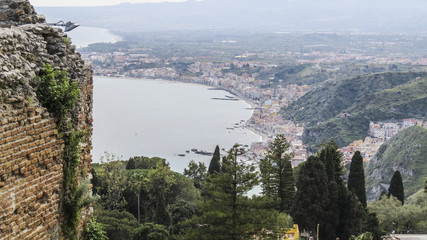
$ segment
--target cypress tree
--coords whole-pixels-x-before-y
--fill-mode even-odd
[[[388,191],[388,197],[390,197],[390,195],[395,197],[402,202],[402,206],[404,203],[404,190],[403,183],[400,171],[395,171],[392,177]]]
[[[360,151],[356,151],[352,158],[350,169],[348,184],[348,190],[354,192],[364,207],[367,207],[366,198],[365,181],[363,165],[363,158],[361,155]]]
[[[334,141],[331,141],[323,147],[318,155],[320,160],[324,163],[326,171],[326,175],[328,176],[328,188],[329,194],[327,199],[328,201],[327,211],[328,215],[328,221],[324,223],[320,230],[320,237],[323,239],[331,239],[335,238],[340,231],[339,227],[340,223],[340,218],[343,214],[346,204],[347,194],[347,190],[342,179],[343,169],[341,162],[342,162],[342,155]]]
[[[208,170],[208,174],[219,173],[221,172],[220,155],[220,150],[218,145],[217,145],[214,152],[213,156],[210,162]]]
[[[329,202],[328,199],[329,192],[328,187],[328,178],[327,178],[325,166],[321,160],[316,156],[310,156],[302,167],[296,184],[297,188],[295,199],[295,205],[292,212],[292,216],[295,222],[299,225],[300,229],[304,229],[310,233],[315,234],[317,224],[324,225],[328,220],[327,207]]]

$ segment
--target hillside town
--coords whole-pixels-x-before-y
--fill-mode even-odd
[[[427,121],[425,121],[414,119],[403,119],[402,121],[384,122],[371,122],[369,126],[369,130],[368,135],[364,140],[358,140],[353,142],[348,146],[341,148],[341,151],[344,155],[345,160],[346,164],[349,164],[353,155],[355,151],[360,151],[363,157],[365,162],[369,162],[373,158],[375,154],[383,143],[384,143],[400,131],[406,128],[414,126],[420,126],[427,129]]]
[[[305,145],[302,141],[304,129],[304,124],[296,123],[282,118],[281,109],[310,91],[315,85],[284,83],[283,79],[278,80],[272,72],[280,66],[272,63],[271,59],[284,58],[294,59],[294,64],[304,71],[297,76],[304,78],[314,78],[327,77],[327,81],[333,81],[341,74],[346,74],[355,61],[365,64],[364,69],[372,65],[382,65],[369,71],[374,72],[397,68],[397,65],[407,67],[405,64],[414,65],[427,65],[427,58],[410,58],[406,56],[395,55],[386,57],[361,53],[321,51],[315,50],[307,52],[293,52],[281,53],[277,52],[265,53],[257,53],[245,52],[244,54],[236,55],[230,60],[213,61],[212,56],[221,55],[217,50],[207,50],[206,56],[174,56],[166,58],[155,56],[153,48],[126,48],[119,51],[109,52],[83,51],[82,56],[85,60],[93,62],[94,75],[100,76],[146,78],[154,79],[158,78],[168,80],[203,84],[219,88],[228,91],[251,104],[253,111],[252,117],[244,125],[234,126],[248,128],[263,136],[263,141],[259,143],[253,143],[248,154],[251,158],[260,159],[264,157],[267,152],[269,142],[278,134],[283,134],[290,144],[293,155],[292,164],[296,166],[307,158],[308,154]],[[414,125],[426,126],[426,124],[414,119],[407,119],[400,122],[370,123],[369,136],[365,139],[356,141],[341,149],[347,164],[351,159],[352,154],[358,150],[362,152],[365,161],[369,161],[383,143],[403,128]],[[380,43],[374,42],[369,42],[373,46]],[[354,68],[359,70],[359,66]]]

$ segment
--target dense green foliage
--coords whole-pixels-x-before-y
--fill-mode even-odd
[[[245,195],[258,183],[258,177],[254,166],[247,165],[244,161],[237,159],[242,152],[238,145],[235,145],[229,152],[222,164],[222,172],[209,175],[208,180],[205,184],[207,193],[198,207],[200,215],[193,218],[191,222],[195,227],[191,230],[187,231],[184,236],[185,239],[214,239],[235,240],[249,237],[261,232],[262,228],[271,227],[277,220],[277,212],[263,208],[263,200],[257,197],[249,198]]]
[[[325,166],[323,162],[317,156],[310,156],[307,160],[302,168],[301,168],[299,177],[296,185],[297,189],[295,200],[295,206],[292,215],[294,222],[298,224],[300,229],[305,229],[311,234],[316,233],[316,224],[322,224],[327,221],[326,211],[328,202],[328,197],[329,193],[327,188],[328,182]]]
[[[165,226],[149,222],[144,224],[135,230],[135,231],[132,238],[134,240],[169,240],[169,233]]]
[[[94,193],[100,197],[96,205],[95,216],[101,224],[106,225],[107,236],[111,239],[124,239],[129,240],[133,236],[137,239],[158,239],[165,239],[163,233],[178,235],[180,231],[187,228],[185,221],[192,217],[196,212],[195,204],[201,196],[191,179],[181,174],[171,171],[165,160],[160,158],[134,157],[127,161],[118,160],[115,156],[107,154],[101,164],[93,164],[93,182]],[[148,223],[153,223],[153,225],[144,225]],[[204,170],[206,175],[206,166]]]
[[[319,235],[321,239],[329,239],[337,236],[343,239],[347,239],[352,235],[358,235],[364,232],[370,232],[374,234],[375,239],[379,239],[380,234],[378,233],[375,215],[370,214],[355,194],[347,189],[342,178],[343,172],[341,161],[342,161],[342,156],[334,142],[330,142],[326,145],[314,156],[310,156],[306,162],[301,168],[297,183],[297,190],[294,208],[292,214],[295,222],[299,224],[300,228],[308,231],[309,233],[314,234],[316,230],[316,225],[319,224],[320,228]]]
[[[326,142],[330,139],[334,139],[339,146],[343,146],[355,140],[364,139],[366,136],[370,121],[377,121],[393,119],[400,119],[413,117],[426,118],[427,107],[427,82],[426,73],[383,73],[364,76],[340,81],[323,86],[313,90],[296,101],[283,110],[284,117],[299,122],[305,122],[309,124],[304,133],[303,141],[309,145],[309,149],[314,150],[321,142]],[[346,117],[341,117],[341,114],[346,114]]]
[[[105,229],[106,226],[104,224],[96,222],[96,218],[94,218],[90,220],[88,224],[84,229],[84,240],[108,240]]]
[[[154,169],[156,168],[158,163],[159,163],[160,161],[161,165],[166,166],[167,164],[165,159],[156,157],[151,158],[142,156],[137,156],[135,157],[131,157],[127,163],[126,165],[126,169]]]
[[[100,205],[95,207],[94,215],[99,223],[105,225],[105,229],[107,236],[109,240],[127,240],[131,239],[134,231],[139,225],[136,218],[131,214],[125,211],[111,210],[104,210]]]
[[[427,232],[427,194],[422,189],[420,191],[408,198],[405,205],[402,205],[402,202],[393,196],[389,197],[383,197],[379,200],[368,203],[368,208],[377,214],[379,221],[380,229],[385,232],[390,232],[394,230],[398,233],[417,232],[421,232],[423,233]]]
[[[205,164],[201,162],[197,163],[192,160],[191,160],[189,164],[188,168],[184,169],[184,175],[188,177],[193,180],[195,187],[200,190],[202,189],[202,185],[203,181],[205,181],[207,177],[207,172]]]
[[[367,204],[366,201],[365,178],[364,173],[363,162],[363,158],[361,155],[360,151],[356,151],[353,156],[351,161],[349,177],[348,182],[348,189],[354,193],[365,208]]]
[[[220,150],[218,144],[215,149],[214,153],[209,165],[208,172],[210,174],[219,173],[221,171],[220,156]]]
[[[368,200],[378,199],[379,195],[374,195],[373,189],[383,184],[389,184],[393,174],[394,174],[394,166],[398,166],[402,174],[402,178],[405,196],[408,197],[416,192],[424,186],[425,176],[427,176],[427,161],[426,163],[427,149],[426,145],[427,139],[427,130],[423,128],[415,126],[402,130],[381,146],[374,158],[369,163],[366,168],[366,179]]]
[[[67,73],[64,71],[53,70],[52,66],[48,64],[44,64],[44,71],[35,80],[35,85],[37,89],[37,97],[40,101],[42,105],[48,109],[48,111],[54,114],[57,120],[57,125],[62,125],[67,113],[74,109],[75,104],[79,97],[79,90],[77,82],[71,82],[67,77]]]
[[[401,200],[402,206],[404,203],[404,189],[403,185],[402,178],[400,171],[395,171],[392,177],[390,182],[390,186],[388,190],[388,197],[392,196],[397,198],[400,202]]]
[[[298,177],[296,184],[296,196],[291,201],[293,207],[290,212],[293,219],[285,213],[280,213],[280,183],[279,164],[283,167],[282,173],[293,176],[292,171],[286,171],[286,164],[291,156],[286,154],[289,145],[284,137],[279,135],[271,144],[267,157],[260,164],[260,176],[250,162],[239,157],[245,150],[235,145],[222,160],[219,172],[208,174],[204,165],[193,161],[185,171],[185,176],[171,171],[164,160],[156,161],[156,165],[149,164],[153,159],[143,157],[133,158],[133,164],[137,163],[142,168],[126,168],[130,163],[113,159],[102,164],[94,164],[94,186],[100,199],[111,198],[125,205],[119,209],[107,210],[113,206],[112,201],[100,202],[96,205],[95,216],[101,224],[106,226],[105,231],[110,239],[240,239],[250,239],[256,237],[260,239],[276,239],[295,223],[299,224],[300,231],[306,230],[314,236],[318,223],[320,228],[319,235],[321,239],[335,238],[348,239],[352,236],[367,237],[378,240],[382,234],[380,230],[387,231],[396,226],[401,232],[412,229],[425,230],[425,200],[422,196],[412,200],[402,208],[402,203],[396,204],[386,197],[378,203],[371,203],[367,209],[355,189],[364,187],[363,181],[357,181],[363,174],[362,160],[359,152],[355,154],[351,168],[348,189],[343,179],[342,155],[333,141],[323,146],[315,156],[310,156],[307,161],[295,170]],[[261,179],[263,190],[261,196],[248,197],[247,193],[260,183]],[[293,188],[294,181],[291,177],[288,181]],[[390,219],[394,219],[398,223],[394,227]],[[195,188],[196,182],[201,188]],[[360,235],[367,232],[371,234]]]
[[[260,161],[261,186],[262,186],[263,195],[272,202],[273,207],[281,212],[285,212],[290,214],[293,207],[295,192],[295,184],[293,176],[292,166],[290,160],[292,155],[284,153],[289,150],[290,146],[286,139],[283,135],[277,135],[273,142],[269,146],[269,151],[266,157]]]

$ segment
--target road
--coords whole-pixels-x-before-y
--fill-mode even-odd
[[[401,239],[402,240],[427,240],[427,234],[396,234],[395,236]]]

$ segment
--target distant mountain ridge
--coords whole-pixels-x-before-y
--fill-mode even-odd
[[[367,195],[367,200],[374,200],[378,199],[382,191],[387,191],[387,188],[393,174],[397,170],[401,172],[405,193],[405,198],[415,193],[424,186],[424,182],[427,177],[427,129],[416,126],[403,130],[393,137],[387,142],[382,145],[374,157],[369,163],[365,170]]]
[[[114,6],[102,7],[37,7],[37,11],[44,13],[49,21],[70,20],[76,21],[85,26],[101,27],[123,31],[200,30],[218,30],[225,29],[239,31],[261,32],[282,31],[354,31],[403,32],[424,31],[427,24],[427,2],[422,0],[413,0],[409,2],[398,0],[379,0],[375,1],[361,0],[346,0],[345,4],[339,0],[324,0],[320,1],[310,0],[231,0],[205,0],[201,1],[190,1],[178,3],[165,2],[161,3],[124,4]]]
[[[427,118],[427,73],[423,72],[407,72],[405,73],[388,73],[372,74],[344,80],[339,82],[324,85],[310,92],[290,105],[282,111],[285,118],[293,120],[297,122],[306,122],[308,124],[303,135],[303,141],[308,144],[309,150],[313,150],[321,143],[334,139],[340,147],[347,145],[355,140],[364,139],[367,135],[370,121],[380,121],[392,119],[415,118]]]

